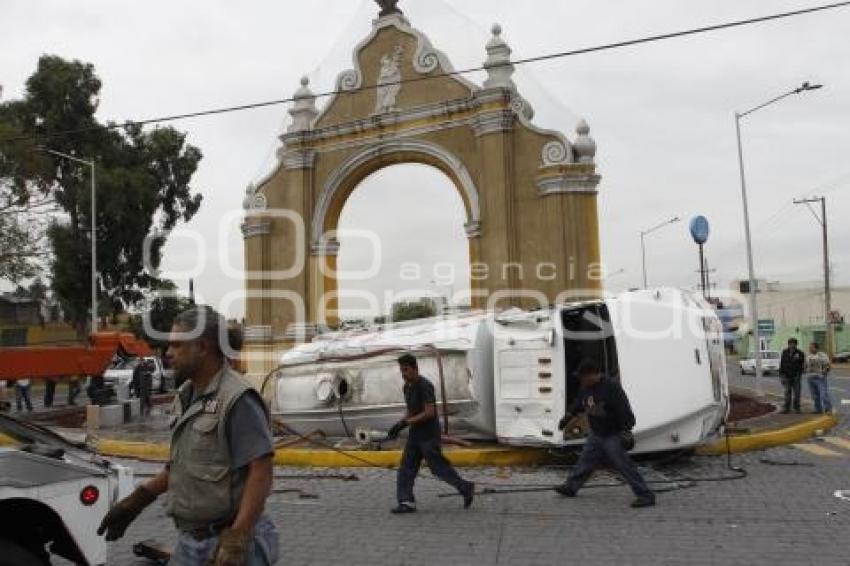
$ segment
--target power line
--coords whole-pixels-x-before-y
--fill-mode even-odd
[[[791,200],[786,202],[770,216],[761,221],[753,227],[753,233],[763,233],[781,223],[787,222],[788,217],[783,215],[794,207],[794,202]],[[809,190],[808,194],[822,193],[824,195],[832,194],[836,191],[845,187],[850,183],[850,171]],[[714,258],[725,258],[733,251],[740,247],[741,243],[735,243],[714,254]]]
[[[724,23],[595,46],[531,57],[489,67],[516,66],[617,49],[682,37],[706,33],[804,15],[838,8],[850,6],[850,0],[814,7]],[[39,139],[47,139],[103,130],[119,129],[131,126],[140,126],[173,121],[256,109],[295,102],[295,98],[286,98],[152,118],[138,121],[130,121],[49,133],[0,138],[0,143]],[[484,65],[450,72],[444,72],[390,82],[380,85],[363,85],[360,90],[373,90],[379,87],[415,83],[453,76],[459,76],[488,70]],[[347,93],[348,91],[333,90],[315,94],[315,98],[323,98]]]

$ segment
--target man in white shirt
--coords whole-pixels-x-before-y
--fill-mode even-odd
[[[809,352],[806,356],[804,367],[804,373],[808,382],[813,402],[815,406],[815,414],[832,413],[832,405],[828,389],[827,376],[830,369],[830,362],[828,356],[823,352],[819,351],[819,345],[815,342],[811,342],[809,348]]]

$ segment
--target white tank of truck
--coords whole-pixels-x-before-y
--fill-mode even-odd
[[[420,372],[435,384],[441,421],[451,435],[521,446],[557,447],[582,444],[587,431],[585,425],[564,435],[556,426],[578,394],[577,366],[584,357],[596,360],[608,378],[618,380],[628,394],[636,419],[636,452],[652,452],[692,447],[716,433],[728,410],[728,390],[721,324],[712,307],[697,295],[670,288],[626,292],[605,299],[564,304],[537,311],[472,312],[365,329],[326,334],[284,353],[279,367],[270,376],[266,390],[274,414],[292,428],[304,433],[319,430],[330,436],[353,435],[357,429],[388,429],[405,411],[396,357],[410,351],[419,358]]]

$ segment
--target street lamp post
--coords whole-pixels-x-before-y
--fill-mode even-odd
[[[642,263],[643,283],[643,287],[645,290],[648,286],[646,264],[646,256],[645,237],[649,234],[658,230],[668,225],[679,221],[680,217],[676,216],[661,223],[647,230],[640,232],[641,242]]]
[[[61,152],[46,148],[41,148],[47,153],[55,155],[91,167],[91,302],[92,306],[91,317],[91,333],[96,333],[98,328],[97,315],[97,286],[96,235],[96,168],[94,160],[86,160]]]
[[[760,336],[758,325],[757,296],[757,285],[754,270],[751,235],[742,144],[740,123],[742,118],[785,98],[793,95],[822,88],[820,84],[813,85],[805,81],[801,86],[796,88],[744,112],[735,112],[735,117],[741,188],[744,218],[748,269],[751,325],[754,339],[755,371],[755,389],[757,394],[761,395],[762,362]]]

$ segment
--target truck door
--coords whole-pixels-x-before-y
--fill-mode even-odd
[[[496,426],[497,437],[503,443],[527,445],[557,443],[558,436],[557,423],[564,414],[565,396],[562,364],[556,354],[557,342],[551,324],[534,327],[496,323],[494,337],[494,383]]]

